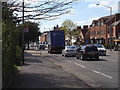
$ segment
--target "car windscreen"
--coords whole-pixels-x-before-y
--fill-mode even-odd
[[[81,50],[84,50],[86,46],[81,46]]]
[[[98,44],[94,45],[98,48],[103,48],[103,46]]]
[[[94,52],[98,51],[97,47],[86,47],[86,51],[89,52]]]
[[[70,46],[72,47],[67,47],[67,50],[75,50],[77,48],[75,47]]]

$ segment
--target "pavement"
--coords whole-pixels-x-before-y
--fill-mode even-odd
[[[90,86],[88,85],[83,81],[78,78],[72,74],[65,71],[59,66],[55,65],[52,61],[47,59],[48,58],[50,57],[48,56],[41,56],[41,53],[38,51],[28,50],[30,51],[25,51],[25,64],[21,66],[19,66],[19,73],[17,74],[15,79],[9,88],[90,88]]]

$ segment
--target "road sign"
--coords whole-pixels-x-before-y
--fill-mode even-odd
[[[29,27],[24,27],[24,32],[29,32]]]

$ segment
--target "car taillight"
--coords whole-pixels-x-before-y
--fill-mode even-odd
[[[82,52],[85,53],[85,50]]]
[[[52,52],[55,52],[55,50],[52,50]]]
[[[68,50],[65,51],[68,52]]]

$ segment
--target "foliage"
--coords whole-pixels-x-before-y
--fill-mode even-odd
[[[66,28],[69,32],[75,29],[76,27],[76,25],[74,24],[75,23],[70,20],[65,20],[62,24],[62,26]]]
[[[29,32],[24,33],[25,42],[34,41],[32,42],[38,41],[38,37],[40,34],[38,25],[40,25],[38,23],[30,22],[26,22],[25,25],[26,26],[29,28]]]
[[[62,27],[58,30],[64,30],[65,31],[65,35],[66,35],[70,32],[64,27]]]
[[[74,24],[75,23],[70,20],[65,20],[62,24],[62,28],[63,26],[66,31],[65,33],[68,33],[66,34],[69,38],[68,46],[69,45],[71,44],[72,34],[73,36],[73,30],[76,29],[76,25]]]
[[[107,49],[110,49],[110,44],[107,44],[103,46]],[[112,45],[112,49],[113,49],[115,45],[113,43]]]
[[[2,6],[2,13],[3,11],[2,16],[3,16],[2,21],[2,42],[3,40],[2,45],[2,67],[3,83],[3,87],[6,87],[6,84],[8,84],[10,79],[11,79],[11,77],[16,70],[16,69],[15,65],[20,63],[16,63],[16,62],[20,62],[21,60],[21,47],[19,46],[20,44],[19,39],[20,33],[21,32],[17,30],[16,27],[16,21],[13,19],[14,17],[11,10],[8,8],[6,3],[3,3]]]
[[[32,22],[25,22],[24,26],[21,24],[17,27],[19,31],[23,32],[21,31],[24,30],[23,27],[28,27],[29,31],[28,32],[24,32],[24,38],[25,44],[28,44],[27,47],[28,45],[28,50],[29,48],[29,43],[32,42],[38,42],[39,41],[39,37],[41,33],[39,30],[39,26],[38,28],[39,24],[38,23]],[[21,36],[21,38],[22,38],[22,37]]]

